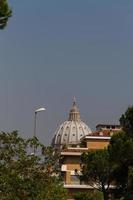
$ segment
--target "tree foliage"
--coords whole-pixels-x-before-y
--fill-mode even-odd
[[[122,126],[125,133],[131,137],[133,137],[133,106],[132,106],[128,107],[128,108],[125,113],[121,116],[120,121],[121,126]]]
[[[75,194],[74,195],[74,200],[103,200],[103,196],[101,192],[93,191],[95,192],[79,192]]]
[[[57,175],[58,165],[58,160],[56,154],[55,156],[52,147],[45,147],[41,144],[39,142],[36,138],[25,140],[17,135],[19,134],[15,131],[11,133],[1,133],[0,136],[0,199],[3,200],[46,200],[44,199],[50,200],[57,199],[66,200],[66,192],[63,187],[62,183]],[[33,154],[33,149],[34,145],[36,149],[36,154]]]
[[[89,152],[81,156],[82,166],[83,175],[83,179],[88,182],[91,186],[95,187],[95,185],[97,189],[102,191],[104,195],[104,199],[108,199],[108,195],[110,192],[110,187],[113,182],[113,191],[116,199],[117,198],[121,198],[124,200],[128,200],[133,199],[133,106],[132,106],[127,109],[127,111],[121,116],[120,121],[120,123],[122,127],[122,131],[118,133],[113,135],[111,139],[109,144],[108,149],[95,151],[93,152]]]
[[[120,123],[122,127],[123,131],[122,131],[117,134],[113,135],[113,136],[111,139],[108,149],[110,156],[111,160],[112,160],[116,167],[115,171],[114,172],[114,177],[116,184],[117,188],[116,189],[117,196],[119,197],[123,196],[125,200],[127,200],[131,198],[131,195],[133,198],[133,105],[126,110],[126,112],[121,116],[120,121]]]
[[[132,138],[129,138],[125,132],[120,132],[117,134],[113,135],[110,141],[110,145],[109,145],[108,149],[110,156],[111,160],[112,160],[116,163],[121,164],[119,165],[124,164],[128,166],[130,164],[132,164],[133,158],[133,142]]]
[[[87,153],[85,153],[81,156],[82,168],[82,172],[83,174],[82,179],[88,183],[90,185],[96,189],[103,192],[104,196],[104,199],[108,199],[109,192],[112,181],[113,168],[109,157],[108,151],[105,149],[103,150],[101,150],[91,151]]]
[[[4,29],[6,26],[8,22],[9,18],[10,18],[12,13],[11,8],[10,8],[8,3],[7,0],[0,0],[0,29]]]
[[[128,136],[127,133],[123,132],[120,132],[112,137],[108,149],[110,156],[110,158],[115,165],[114,177],[116,185],[116,191],[118,195],[119,196],[123,196],[127,195],[127,194],[132,187],[133,190],[133,180],[132,176],[133,158],[133,139]]]
[[[86,193],[80,192],[82,193],[78,193],[74,194],[74,200],[92,200],[92,197],[87,193]]]

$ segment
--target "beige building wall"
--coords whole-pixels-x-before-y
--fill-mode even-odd
[[[100,140],[102,141],[98,140],[94,139],[95,140],[91,140],[87,141],[87,148],[90,150],[94,150],[107,148],[107,147],[109,144],[109,140]]]
[[[65,156],[64,161],[63,163],[66,164],[76,164],[80,163],[80,156],[73,156],[67,155],[69,156]]]
[[[80,156],[65,156],[64,158],[63,165],[66,165],[65,184],[72,184],[71,176],[74,175],[75,171],[75,170],[79,171],[81,170],[80,163]]]
[[[67,185],[71,184],[71,172],[70,171],[66,171],[66,181],[65,181]]]
[[[77,156],[73,155],[65,155],[63,161],[63,165],[67,166],[66,167],[66,171],[63,173],[65,174],[64,179],[65,184],[70,185],[71,185],[75,184],[72,179],[72,176],[76,175],[75,173],[77,170],[78,174],[81,170],[81,166],[80,163],[81,165],[80,155]],[[88,152],[90,150],[95,150],[107,148],[107,147],[109,144],[109,140],[105,139],[104,141],[104,139],[100,140],[96,139],[93,139],[86,141],[87,143]],[[87,150],[86,151],[87,153]]]

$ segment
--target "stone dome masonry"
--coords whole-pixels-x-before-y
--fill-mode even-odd
[[[76,104],[76,100],[74,99],[73,105],[69,113],[69,117],[68,120],[61,124],[58,128],[53,139],[52,144],[55,149],[60,149],[65,145],[70,146],[74,145],[78,145],[80,142],[81,138],[92,133],[91,129],[82,121],[80,117],[80,113],[78,108]]]

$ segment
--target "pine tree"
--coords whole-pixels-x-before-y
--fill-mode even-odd
[[[11,8],[10,8],[8,3],[7,0],[0,0],[0,29],[4,29],[6,26],[8,22],[8,20],[11,16],[12,13]]]

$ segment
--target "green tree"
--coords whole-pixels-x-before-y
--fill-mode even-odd
[[[103,200],[103,196],[101,192],[99,192],[93,191],[95,192],[91,192],[85,193],[87,192],[81,192],[74,194],[74,200]]]
[[[92,197],[93,196],[88,193],[83,192],[85,193],[81,192],[80,192],[75,194],[74,195],[74,200],[93,200]]]
[[[37,199],[35,200],[61,200],[59,199],[63,200],[66,200],[66,191],[63,187],[62,183],[59,181],[60,180],[54,177],[51,177],[45,184],[45,188],[43,183],[42,186],[41,191],[37,197]]]
[[[130,172],[132,172],[133,160],[133,139],[128,137],[126,133],[124,132],[119,132],[119,133],[114,135],[111,139],[110,144],[108,148],[108,151],[110,155],[110,159],[111,159],[115,166],[114,175],[115,183],[117,187],[116,186],[116,191],[119,197],[120,196],[125,196],[130,189],[133,185],[132,184],[133,181],[132,176],[133,173]]]
[[[113,167],[110,160],[108,152],[105,148],[104,150],[91,151],[87,153],[82,154],[81,158],[82,166],[82,172],[83,174],[82,179],[89,185],[98,190],[102,192],[104,197],[104,200],[108,200],[108,197],[110,193],[110,188],[112,181]]]
[[[19,137],[18,133],[15,131],[11,133],[1,133],[0,136],[0,199],[3,200],[47,200],[59,199],[64,200],[66,199],[66,192],[63,187],[62,183],[59,176],[57,176],[58,166],[58,162],[57,155],[55,155],[53,149],[50,147],[44,147],[36,138],[25,140],[23,138]],[[36,154],[33,154],[33,146],[36,150]]]
[[[123,131],[128,135],[131,137],[133,137],[133,106],[130,106],[122,116],[121,115],[120,122],[121,126],[123,127]]]
[[[114,193],[116,198],[121,198],[124,200],[129,200],[133,198],[133,106],[132,106],[127,109],[127,111],[121,116],[120,121],[120,123],[123,129],[122,131],[117,134],[113,135],[110,141],[110,144],[107,150],[100,150],[92,152],[89,152],[81,156],[83,177],[83,181],[84,180],[90,185],[95,188],[103,192],[104,198],[105,200],[108,199],[108,195],[110,192],[110,186],[113,184],[114,189],[113,190]]]
[[[12,12],[7,1],[8,0],[0,0],[0,29],[4,29],[6,26],[10,17],[11,17]]]
[[[124,196],[126,200],[127,199],[130,199],[128,198],[132,196],[133,186],[133,105],[126,110],[126,112],[121,116],[120,121],[120,123],[122,127],[123,130],[117,134],[113,135],[113,136],[111,139],[110,144],[108,148],[108,151],[111,159],[115,166],[114,177],[116,186],[117,186],[116,190],[116,194],[120,197]]]

